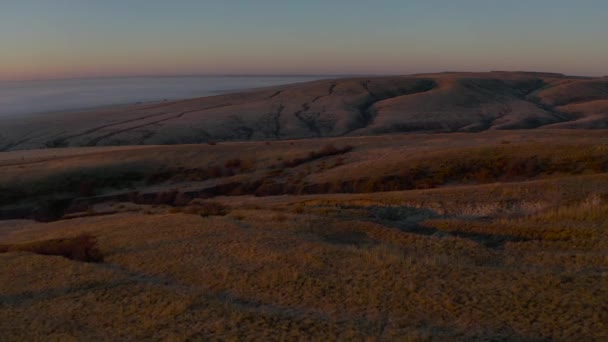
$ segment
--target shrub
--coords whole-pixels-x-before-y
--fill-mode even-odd
[[[222,203],[209,201],[210,202],[203,202],[197,205],[197,210],[201,217],[215,216],[225,216],[230,212],[230,208]]]
[[[57,199],[42,201],[37,208],[33,211],[32,216],[33,219],[40,222],[50,222],[54,221],[59,220],[63,217],[70,206],[73,200],[72,198],[64,198],[62,199]]]
[[[6,245],[0,245],[0,253],[15,252],[19,251],[24,252],[29,252],[42,255],[49,255],[62,256],[72,260],[86,262],[103,262],[103,255],[99,249],[97,243],[96,238],[90,235],[81,235],[73,238],[53,239],[26,243]]]
[[[67,147],[69,146],[68,142],[61,138],[56,138],[56,139],[49,141],[45,142],[45,147],[48,148],[62,148]]]
[[[81,197],[89,197],[95,195],[96,191],[95,190],[95,184],[92,182],[88,181],[84,181],[79,184],[77,194]]]
[[[287,216],[280,214],[273,217],[274,222],[275,221],[280,222],[284,222],[288,219]]]
[[[151,204],[174,205],[176,197],[177,197],[178,193],[176,190],[170,190],[172,191],[160,192],[156,194],[156,198],[154,200]]]
[[[228,160],[224,165],[226,169],[236,169],[242,172],[248,171],[252,169],[253,167],[254,162],[251,160],[244,160],[237,158]]]
[[[329,144],[324,146],[321,150],[317,151],[309,152],[308,156],[286,161],[283,162],[283,166],[291,168],[305,163],[319,159],[325,157],[343,154],[347,153],[353,150],[352,146],[348,145],[341,148],[338,148],[331,144]]]
[[[233,213],[232,218],[238,221],[241,221],[245,219],[245,216],[242,214],[234,214]]]
[[[170,179],[173,175],[174,174],[170,171],[161,171],[150,174],[146,179],[146,183],[148,184],[152,184],[161,183]]]
[[[227,161],[226,162],[224,166],[227,168],[240,168],[242,164],[242,160],[237,158],[235,159],[231,159]]]
[[[275,183],[270,181],[266,181],[257,188],[254,193],[255,196],[263,197],[264,196],[273,196],[282,195],[287,193],[287,188],[285,184],[281,183]]]
[[[173,204],[175,206],[185,206],[189,204],[192,199],[190,195],[182,192],[178,192],[175,197]]]

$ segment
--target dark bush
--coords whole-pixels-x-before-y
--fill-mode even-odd
[[[78,187],[78,196],[85,197],[89,197],[94,195],[95,193],[95,185],[93,182],[87,181],[82,181]]]
[[[227,168],[240,168],[242,164],[242,160],[237,158],[235,159],[231,159],[227,161],[226,162],[224,166]]]
[[[333,144],[329,144],[324,146],[321,150],[317,151],[310,152],[306,157],[297,158],[283,162],[283,166],[291,168],[305,163],[319,159],[325,157],[343,154],[347,153],[353,150],[352,146],[348,145],[341,148],[336,148]]]
[[[66,211],[70,206],[73,200],[72,198],[64,198],[60,199],[56,199],[41,201],[33,212],[32,214],[32,218],[37,221],[42,222],[50,222],[54,221],[59,220],[65,215]]]
[[[192,199],[192,197],[188,194],[182,192],[178,192],[180,193],[177,193],[174,199],[173,205],[179,207],[188,205],[188,204]]]
[[[146,179],[146,183],[148,184],[152,184],[161,183],[166,181],[170,179],[173,175],[174,174],[170,171],[161,171],[150,174]]]
[[[281,183],[266,182],[262,184],[255,190],[255,196],[261,196],[259,197],[268,196],[273,196],[282,195],[286,193],[286,188],[285,184]]]
[[[230,211],[230,207],[218,202],[209,201],[197,203],[196,208],[201,217],[216,216],[223,216],[227,215]]]
[[[46,240],[19,244],[0,245],[0,253],[15,252],[19,251],[24,252],[29,252],[42,255],[49,255],[62,256],[72,260],[86,262],[103,262],[104,258],[102,253],[98,247],[96,238],[90,235],[83,235],[71,238]]]
[[[169,205],[173,206],[178,193],[175,189],[170,191],[160,192],[156,194],[156,197],[153,203],[149,204]]]

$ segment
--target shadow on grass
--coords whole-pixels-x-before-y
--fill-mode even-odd
[[[368,236],[365,232],[351,231],[346,232],[333,232],[322,236],[325,241],[333,244],[344,245],[350,245],[359,246],[368,245],[376,243],[376,241],[368,237]]]
[[[506,242],[515,242],[528,241],[529,239],[517,236],[498,234],[492,234],[456,231],[445,231],[429,226],[420,224],[427,219],[447,218],[427,208],[403,207],[370,207],[369,212],[374,221],[386,226],[399,229],[404,232],[425,236],[448,237],[453,237],[467,239],[475,242],[489,248],[502,248]]]

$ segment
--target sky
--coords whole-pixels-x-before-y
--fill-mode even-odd
[[[247,1],[217,0],[0,0],[0,80],[11,80],[153,75],[315,74],[321,75],[405,74],[445,71],[525,70],[559,72],[567,74],[597,76],[608,74],[608,1],[600,0],[426,0],[422,1],[404,0],[251,0]]]

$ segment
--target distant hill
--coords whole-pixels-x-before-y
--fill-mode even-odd
[[[500,129],[565,128],[582,129],[608,128],[608,77],[597,78],[565,76],[560,74],[524,72],[496,72],[486,73],[446,73],[388,77],[332,79],[274,87],[224,95],[184,100],[121,106],[80,112],[47,114],[17,118],[0,118],[0,151],[46,147],[196,143],[216,141],[272,140],[335,136],[375,135],[399,132],[475,132]]]

